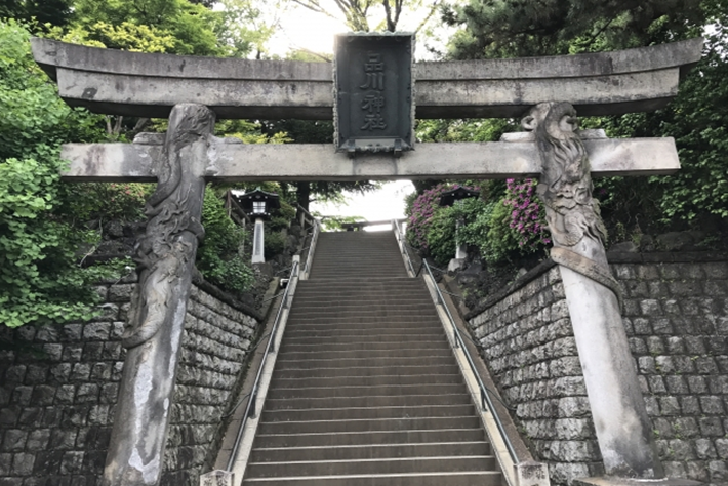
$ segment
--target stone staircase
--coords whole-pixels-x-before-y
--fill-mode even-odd
[[[429,294],[422,280],[408,278],[393,233],[321,233],[309,280],[299,282],[270,387],[245,474],[243,485],[398,486],[500,486],[502,480],[475,409],[458,369]]]

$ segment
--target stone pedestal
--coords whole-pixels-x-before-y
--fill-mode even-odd
[[[235,486],[234,477],[234,473],[226,471],[217,470],[201,475],[200,478],[200,486]]]
[[[549,486],[551,485],[548,467],[546,463],[531,461],[525,461],[514,465],[516,481],[516,486]]]

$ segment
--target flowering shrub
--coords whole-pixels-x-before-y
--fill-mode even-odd
[[[433,188],[424,192],[419,196],[414,199],[408,220],[407,233],[408,240],[411,245],[424,251],[428,251],[430,247],[430,232],[434,218],[437,212],[446,209],[439,206],[440,198],[443,193],[461,187],[457,185],[439,184]],[[475,188],[462,186],[471,190],[479,190],[479,188]],[[454,236],[454,222],[452,235]],[[452,246],[454,249],[454,241]]]
[[[538,245],[545,245],[551,242],[545,227],[545,214],[542,206],[535,193],[537,180],[528,178],[522,181],[512,179],[507,179],[507,189],[503,204],[512,208],[510,228],[516,231],[519,235],[518,245],[523,249],[530,249],[535,250]]]
[[[412,205],[407,223],[407,237],[409,242],[412,246],[425,251],[429,249],[428,240],[428,234],[432,220],[439,207],[440,196],[445,192],[450,190],[448,185],[440,184],[433,188],[423,192],[420,196],[416,197]]]
[[[480,199],[467,199],[447,208],[439,206],[440,195],[453,187],[441,184],[415,198],[409,210],[407,237],[410,244],[433,257],[440,264],[444,264],[454,256],[456,243],[477,247],[485,260],[492,262],[507,260],[518,254],[531,253],[551,242],[546,228],[544,210],[535,193],[537,181],[533,179],[518,181],[509,178],[504,192],[499,191],[486,200]],[[455,228],[459,219],[464,223],[456,232]]]

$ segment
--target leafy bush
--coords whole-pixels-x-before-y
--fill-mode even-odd
[[[264,249],[266,258],[270,258],[271,256],[279,254],[283,252],[285,245],[285,239],[280,231],[272,231],[266,230],[265,233]]]
[[[154,189],[154,184],[122,183],[83,183],[63,186],[64,195],[63,199],[69,214],[73,214],[82,221],[101,218],[105,220],[138,221],[147,218],[144,214],[145,202]]]
[[[197,268],[207,280],[225,289],[242,292],[250,288],[254,282],[253,272],[247,264],[243,256],[238,252],[245,237],[245,232],[229,218],[223,202],[217,196],[214,191],[209,188],[204,194],[202,222],[205,229],[205,238],[198,251],[197,260]]]
[[[445,265],[450,259],[454,257],[456,244],[456,226],[459,212],[457,207],[461,204],[454,205],[456,206],[442,208],[434,213],[433,217],[431,218],[427,235],[427,240],[429,252],[438,264]]]
[[[30,51],[29,34],[25,28],[11,20],[0,21],[0,321],[9,328],[40,321],[61,322],[91,317],[95,296],[88,282],[98,276],[75,265],[77,248],[83,243],[88,243],[95,237],[91,232],[77,229],[71,224],[75,215],[64,211],[64,194],[58,173],[64,164],[59,157],[59,144],[66,142],[94,142],[103,138],[103,130],[99,129],[99,117],[68,107],[57,95],[54,87],[35,64]]]

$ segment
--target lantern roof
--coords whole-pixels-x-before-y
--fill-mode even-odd
[[[272,211],[280,208],[280,199],[278,194],[264,191],[259,188],[241,195],[234,195],[235,198],[245,212],[252,215],[259,214],[269,216]],[[263,212],[261,211],[259,206],[254,203],[261,203],[261,202],[265,204]]]
[[[449,191],[442,193],[439,204],[441,206],[452,206],[454,203],[456,201],[469,198],[476,198],[480,196],[480,191],[475,190],[471,190],[463,187],[456,187]]]

